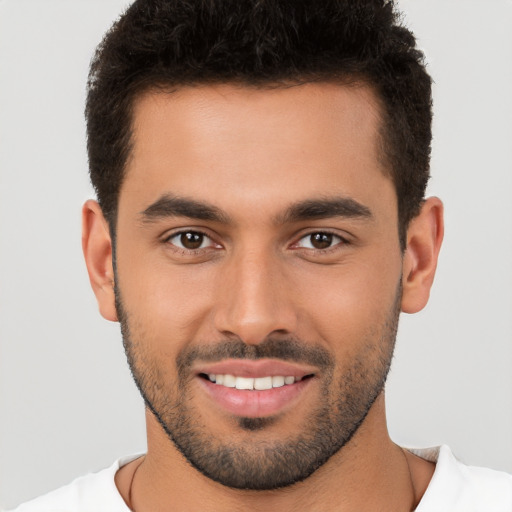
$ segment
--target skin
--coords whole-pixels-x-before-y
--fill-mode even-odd
[[[373,91],[365,86],[344,86],[322,83],[263,91],[229,84],[186,88],[172,94],[146,92],[135,104],[133,127],[133,150],[120,192],[117,225],[117,274],[114,278],[111,238],[98,203],[89,200],[83,208],[83,246],[90,278],[103,317],[117,322],[114,291],[115,278],[137,342],[137,353],[157,362],[163,381],[170,390],[176,386],[176,360],[181,351],[235,337],[250,345],[262,344],[269,336],[293,336],[326,349],[335,360],[334,381],[339,382],[366,346],[368,371],[376,366],[380,341],[401,284],[400,310],[414,314],[427,304],[443,234],[442,203],[430,197],[408,227],[406,252],[399,249],[396,191],[378,156],[379,109]],[[311,511],[411,511],[421,499],[431,477],[434,465],[403,451],[392,442],[386,428],[384,392],[380,393],[351,440],[306,480],[281,490],[251,491],[233,489],[212,481],[187,463],[151,412],[147,410],[148,455],[122,468],[115,478],[124,500],[137,511],[196,510],[217,511],[281,509]],[[299,399],[277,415],[270,427],[247,433],[194,384],[187,398],[205,435],[247,447],[256,440],[266,442],[285,441],[307,430],[312,408],[322,400],[323,375],[318,374]],[[370,216],[329,215],[311,219],[286,219],[284,213],[297,202],[329,197],[349,198],[368,209]],[[215,206],[226,218],[210,220],[164,215],[149,220],[142,213],[167,193]],[[179,247],[180,238],[172,235],[186,229],[208,234],[204,247],[193,252]],[[334,233],[330,248],[315,251],[310,245],[311,233]]]

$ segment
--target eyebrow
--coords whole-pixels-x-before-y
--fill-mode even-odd
[[[371,220],[373,217],[371,210],[366,206],[351,198],[343,197],[325,197],[327,198],[311,199],[301,201],[290,206],[284,213],[279,215],[276,219],[276,223],[281,224],[307,220],[323,219],[337,217],[366,220]]]
[[[369,208],[351,198],[341,197],[326,197],[328,198],[309,199],[294,203],[283,212],[274,218],[274,223],[278,225],[300,221],[339,217],[355,219],[373,219],[373,214]],[[185,217],[200,220],[217,222],[227,224],[232,222],[229,216],[219,208],[205,202],[187,198],[165,194],[139,214],[143,223],[149,223],[171,217]]]
[[[147,208],[140,213],[141,218],[144,223],[148,223],[162,219],[172,217],[185,217],[193,219],[208,221],[213,221],[227,224],[231,221],[226,214],[218,208],[214,206],[204,202],[172,195],[166,194],[153,203]]]

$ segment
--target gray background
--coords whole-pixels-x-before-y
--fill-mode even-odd
[[[88,283],[80,247],[80,210],[82,202],[92,194],[87,177],[83,116],[84,90],[89,60],[102,35],[127,2],[123,0],[0,0],[0,506],[8,507],[65,483],[77,475],[109,465],[116,457],[145,449],[143,406],[126,368],[118,327],[101,319]],[[415,31],[430,63],[429,69],[435,80],[435,131],[430,192],[445,200],[447,233],[431,302],[421,314],[402,317],[397,353],[388,386],[389,426],[395,440],[410,447],[448,443],[466,463],[490,466],[512,472],[512,68],[512,2],[508,0],[402,0],[407,22]]]

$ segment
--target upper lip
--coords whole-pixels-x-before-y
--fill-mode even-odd
[[[195,370],[196,374],[230,374],[238,377],[255,378],[271,376],[292,376],[296,378],[301,378],[315,373],[315,368],[311,366],[284,361],[269,359],[254,360],[240,359],[229,359],[213,363],[200,363],[196,365]]]

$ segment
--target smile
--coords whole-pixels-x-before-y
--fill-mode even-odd
[[[318,369],[312,366],[277,360],[242,360],[232,359],[214,363],[198,365],[195,369],[197,383],[215,409],[239,417],[268,417],[283,413],[300,404],[307,393],[316,380]]]
[[[215,384],[230,388],[235,388],[239,390],[268,390],[274,388],[278,388],[287,385],[291,385],[301,380],[303,378],[291,376],[269,376],[253,378],[236,376],[229,374],[209,374],[208,379]]]

